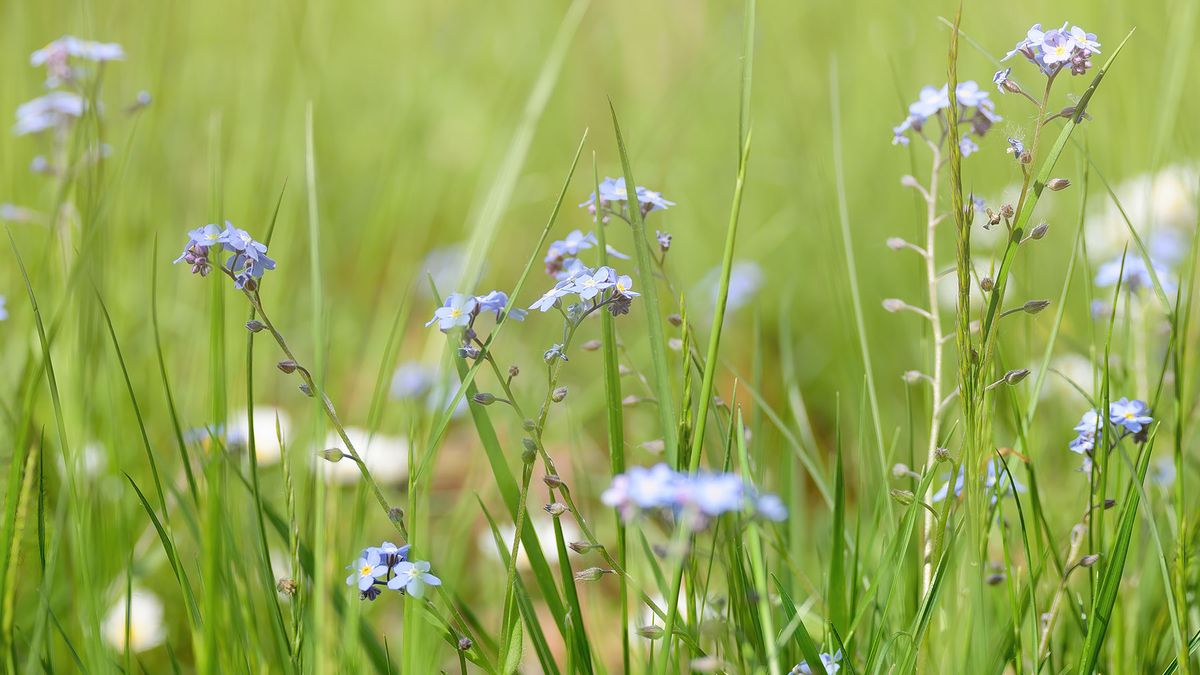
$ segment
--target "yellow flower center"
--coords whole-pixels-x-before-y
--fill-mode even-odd
[[[622,284],[619,281],[616,285],[616,289],[620,292],[622,292],[622,293],[626,291],[626,287]]]
[[[1123,414],[1126,419],[1132,419],[1136,416],[1131,412],[1127,412]]]
[[[453,308],[451,311],[451,317],[453,318],[457,318],[462,315],[462,310],[457,308]]]
[[[370,575],[373,569],[372,565],[364,565],[360,571],[361,575],[365,576]]]

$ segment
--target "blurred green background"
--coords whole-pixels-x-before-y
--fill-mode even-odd
[[[637,180],[679,204],[650,221],[675,236],[666,265],[695,315],[705,315],[701,280],[719,261],[736,166],[742,6],[736,2],[592,0],[572,37],[542,112],[532,119],[526,104],[568,8],[566,2],[217,2],[6,2],[0,6],[0,111],[40,95],[44,73],[28,66],[29,53],[65,33],[123,44],[128,58],[104,69],[107,159],[97,245],[75,253],[99,256],[89,271],[111,312],[151,436],[167,467],[177,465],[149,327],[151,274],[156,271],[162,339],[182,423],[189,428],[212,422],[208,285],[170,264],[188,229],[225,218],[261,237],[284,189],[271,255],[280,262],[263,293],[277,323],[300,355],[321,354],[330,396],[348,424],[365,426],[378,373],[410,359],[438,365],[444,341],[421,326],[435,307],[424,281],[430,252],[467,242],[519,128],[533,121],[532,136],[474,288],[440,288],[441,292],[510,289],[537,240],[582,133],[589,131],[584,157],[553,236],[591,225],[576,205],[590,193],[592,153],[601,175],[620,175],[608,104],[620,114]],[[890,144],[891,132],[922,85],[944,83],[952,2],[761,2],[752,115],[754,140],[736,259],[759,264],[763,281],[754,299],[729,316],[722,358],[739,373],[765,372],[758,384],[775,408],[795,412],[786,387],[799,386],[821,445],[832,436],[836,402],[856,411],[863,379],[838,220],[833,134],[840,129],[846,203],[885,431],[907,428],[903,371],[925,367],[926,349],[919,320],[882,311],[884,297],[922,298],[920,261],[884,246],[889,235],[920,239],[923,209],[898,177],[926,168],[919,152]],[[992,89],[1001,121],[966,165],[967,184],[995,205],[1020,177],[1003,137],[1027,135],[1033,110],[1015,96],[999,96],[989,84],[998,59],[1037,21],[1054,26],[1067,19],[1097,33],[1106,50],[1137,29],[1077,137],[1112,184],[1195,157],[1198,89],[1186,85],[1178,102],[1160,96],[1199,59],[1189,1],[1102,4],[1074,0],[1054,4],[966,2],[962,29],[986,54],[964,43],[958,73]],[[145,538],[145,515],[118,477],[126,471],[145,486],[150,479],[128,400],[101,324],[81,323],[55,346],[72,442],[102,446],[109,486],[88,491],[109,544],[94,563],[99,591],[122,583],[129,546]],[[448,532],[477,531],[479,515],[469,494],[494,492],[486,472],[479,473],[470,425],[455,422],[435,482],[433,521]],[[581,469],[607,466],[598,357],[566,372],[572,406],[556,422],[562,455]],[[1044,198],[1040,214],[1052,227],[1013,280],[1012,301],[1058,296],[1077,221],[1078,192]],[[18,376],[37,349],[32,315],[13,253],[3,247],[0,280],[11,317],[0,325],[0,393],[11,422],[23,404]],[[38,223],[10,222],[10,232],[30,269],[43,311],[88,314],[92,291],[81,284],[69,298],[55,238]],[[55,203],[54,182],[27,170],[44,141],[0,132],[0,201],[43,212]],[[259,344],[255,402],[291,411],[296,446],[306,451],[323,435],[308,403],[272,367],[274,347]],[[509,331],[504,357],[534,373],[559,324],[533,316]],[[231,405],[244,400],[243,303],[226,297]],[[1050,407],[1063,432],[1043,434],[1045,452],[1068,473],[1076,460],[1062,451],[1083,402],[1062,396]],[[1086,355],[1091,338],[1087,301],[1074,293],[1059,350]],[[460,541],[433,542],[449,581],[466,580],[473,572]],[[654,461],[636,445],[654,438],[652,412],[629,411],[631,462]],[[1040,354],[1048,324],[1029,323],[1011,338],[1013,359]],[[634,365],[646,371],[643,315],[636,311],[620,328]],[[379,429],[404,438],[414,422],[406,403],[388,402]],[[308,272],[310,199],[319,207],[321,275]],[[305,182],[305,116],[312,106],[316,193]],[[361,544],[341,531],[330,544],[331,575]],[[313,345],[312,285],[321,286],[323,345]],[[400,305],[405,313],[398,358],[387,354],[388,331]],[[527,306],[550,284],[536,267],[520,302]],[[49,399],[40,388],[36,416],[53,448]],[[139,583],[172,592],[149,562],[138,567]],[[361,512],[362,495],[331,507],[331,520]],[[777,432],[764,425],[763,448],[788,462]],[[1078,181],[1082,155],[1068,151],[1058,173]],[[144,89],[154,102],[134,117],[120,112]],[[951,266],[952,228],[944,227],[939,266]],[[1140,227],[1155,228],[1149,207],[1131,215]],[[851,442],[869,423],[855,418],[845,426]],[[280,479],[268,474],[268,496],[281,502]],[[1017,80],[1033,81],[1031,67],[1015,63]],[[387,523],[372,523],[366,541],[385,535]],[[612,243],[630,252],[628,231],[620,230]],[[29,611],[36,599],[21,592],[17,605]],[[16,429],[6,424],[0,442],[10,446]],[[605,486],[596,480],[582,489],[592,498]],[[1088,211],[1098,218],[1107,208],[1098,198]],[[1086,77],[1066,83],[1078,95]]]

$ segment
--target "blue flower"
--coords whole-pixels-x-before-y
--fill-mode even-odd
[[[13,131],[17,136],[37,133],[67,125],[71,120],[82,116],[87,107],[86,101],[77,94],[63,91],[54,91],[18,106],[16,113],[17,121]]]
[[[398,546],[391,542],[386,541],[377,547],[369,547],[364,551],[364,555],[374,552],[378,554],[382,564],[386,567],[391,567],[403,561],[407,560],[407,556],[410,549],[410,545]]]
[[[1145,402],[1138,400],[1133,400],[1123,397],[1121,399],[1110,404],[1109,415],[1110,422],[1115,426],[1123,428],[1130,433],[1137,434],[1153,422],[1149,408]]]
[[[614,178],[607,177],[598,185],[601,207],[609,203],[628,203],[628,194],[624,177]],[[659,210],[664,210],[676,204],[666,199],[658,192],[650,190],[642,186],[637,186],[635,193],[643,214]],[[592,192],[587,201],[580,203],[578,207],[594,210],[596,203],[596,192]]]
[[[998,496],[1009,496],[1011,488],[1008,470],[1001,471],[1000,460],[994,458],[988,462],[983,482],[985,490],[991,494],[991,503],[995,504]],[[961,498],[965,485],[965,467],[960,465],[958,473],[953,485],[953,493],[956,498]],[[951,487],[949,480],[931,497],[931,501],[935,503],[945,500]],[[1016,480],[1014,475],[1012,482],[1016,487],[1016,492],[1025,492],[1027,488],[1023,484]]]
[[[613,284],[616,294],[628,298],[639,297],[640,293],[633,291],[632,288],[633,283],[630,275],[619,275]]]
[[[501,315],[505,310],[509,301],[508,295],[498,290],[494,290],[483,296],[476,296],[475,298],[479,312],[490,311],[495,313],[497,320],[501,319]],[[527,313],[525,310],[517,308],[508,309],[508,316],[515,320],[520,321],[524,319]]]
[[[1003,94],[1009,92],[1005,84],[1009,82],[1012,69],[1013,68],[1009,67],[997,71],[993,77],[993,82],[996,86],[999,92]]]
[[[565,239],[553,242],[548,249],[547,261],[552,257],[577,256],[581,250],[591,248],[598,243],[594,234],[590,232],[585,234],[580,230],[574,230],[569,233]]]
[[[961,153],[963,157],[967,157],[979,150],[979,145],[968,136],[961,136],[959,145]]]
[[[558,283],[530,306],[528,310],[538,310],[544,313],[548,311],[558,304],[560,298],[564,297],[572,293],[571,286],[573,282],[573,276],[558,282]]]
[[[202,247],[205,249],[220,245],[221,241],[222,230],[216,225],[209,224],[195,229],[188,232],[189,241],[185,246],[182,255],[173,262],[176,263],[186,260],[193,247]]]
[[[610,276],[611,268],[602,267],[591,273],[585,273],[576,277],[569,288],[572,293],[578,294],[580,298],[586,301],[594,298],[603,291],[613,286],[614,283]]]
[[[455,328],[469,326],[473,319],[477,308],[477,301],[475,297],[457,293],[453,293],[445,299],[444,305],[436,310],[433,318],[425,324],[427,328],[436,322],[441,331],[446,332]]]
[[[226,221],[224,230],[221,234],[219,241],[224,245],[227,251],[243,254],[254,261],[262,254],[266,253],[267,246],[254,240],[247,231],[234,227],[231,222]]]
[[[821,661],[823,667],[827,675],[836,675],[840,669],[840,662],[843,657],[842,651],[838,650],[835,654],[822,653],[818,655]],[[813,671],[806,661],[802,661],[789,672],[789,675],[813,675]]]
[[[713,474],[701,473],[692,478],[688,483],[681,499],[682,505],[691,505],[706,516],[714,517],[729,512],[740,511],[745,505],[745,484],[738,476],[731,474]]]
[[[364,551],[364,555],[345,568],[352,571],[346,580],[347,585],[356,586],[361,592],[365,592],[374,585],[376,580],[386,575],[388,568],[382,561],[378,551],[371,549]]]
[[[1158,261],[1151,258],[1151,267],[1147,267],[1143,258],[1136,255],[1119,256],[1101,265],[1094,280],[1097,286],[1110,287],[1115,285],[1120,280],[1123,285],[1132,292],[1145,288],[1153,288],[1153,278],[1150,271],[1152,269],[1162,285],[1165,293],[1169,295],[1173,294],[1175,289],[1173,282],[1169,280],[1169,271]]]
[[[626,520],[644,510],[665,510],[677,515],[689,512],[702,517],[694,526],[701,526],[705,519],[728,513],[747,511],[772,521],[781,521],[787,518],[787,510],[778,496],[767,494],[759,495],[737,474],[704,472],[689,474],[673,470],[667,464],[661,463],[651,467],[634,467],[614,477],[610,485],[601,495],[602,503],[618,510]]]
[[[959,83],[956,87],[956,96],[957,102],[960,107],[980,107],[989,97],[989,93],[981,89],[975,80],[969,80]]]
[[[1092,65],[1090,58],[1094,53],[1098,53],[1100,45],[1095,36],[1076,25],[1069,32],[1065,21],[1061,28],[1043,31],[1040,24],[1034,24],[1025,36],[1002,60],[1007,60],[1018,54],[1023,56],[1048,76],[1057,72],[1068,64],[1073,75],[1083,75]]]
[[[932,86],[924,86],[919,93],[918,100],[909,106],[909,114],[922,120],[934,116],[940,111],[949,107],[948,84],[939,89]]]
[[[427,561],[410,562],[406,560],[398,563],[392,568],[393,577],[387,583],[388,588],[406,593],[417,598],[423,597],[428,586],[440,586],[442,582],[439,578],[429,573],[432,565]]]
[[[788,511],[782,500],[777,495],[771,494],[759,496],[755,503],[755,510],[758,515],[770,521],[779,522],[786,520]]]
[[[0,294],[0,321],[8,319],[8,313],[6,305],[6,297]]]

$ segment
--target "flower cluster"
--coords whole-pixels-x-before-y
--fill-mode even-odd
[[[944,111],[950,107],[948,85],[943,85],[940,89],[930,86],[923,87],[917,100],[909,106],[909,114],[893,131],[893,144],[906,145],[910,142],[910,132],[924,135],[924,128],[931,118],[936,118],[941,124],[944,139],[946,121]],[[978,138],[982,138],[994,123],[1003,119],[994,112],[994,104],[989,98],[989,93],[982,90],[975,81],[963,81],[956,86],[956,100],[961,113],[958,123],[969,124],[969,132]],[[960,150],[965,157],[979,150],[979,146],[968,134],[960,137]]]
[[[1132,435],[1135,441],[1140,442],[1145,440],[1149,425],[1154,421],[1149,408],[1145,402],[1136,399],[1132,400],[1123,397],[1117,401],[1110,403],[1108,421],[1121,437]],[[1082,415],[1080,422],[1073,428],[1077,435],[1069,444],[1069,451],[1083,456],[1082,471],[1090,473],[1095,449],[1103,437],[1103,425],[1096,409],[1090,409]]]
[[[459,355],[465,358],[476,358],[480,350],[472,343],[479,343],[474,327],[475,320],[484,312],[493,312],[498,322],[507,316],[515,320],[523,320],[527,313],[523,308],[507,308],[510,300],[505,292],[494,290],[485,295],[475,296],[457,293],[453,293],[446,297],[442,306],[435,310],[434,316],[425,324],[426,328],[435,324],[444,333],[461,330],[462,334],[462,346],[459,350]]]
[[[386,541],[377,547],[366,547],[359,558],[346,568],[351,572],[346,581],[347,585],[355,586],[359,589],[361,599],[374,600],[381,594],[383,587],[419,598],[423,597],[429,587],[440,586],[442,582],[439,578],[430,573],[431,566],[428,561],[412,561],[408,559],[409,545],[398,546]]]
[[[1002,471],[999,459],[993,458],[987,465],[984,487],[991,496],[991,503],[995,504],[999,496],[1010,496],[1010,488],[1009,475],[1007,471]],[[953,485],[953,493],[956,498],[961,498],[964,490],[965,476],[964,467],[960,466],[958,473]],[[931,497],[931,501],[935,503],[945,500],[949,492],[950,487],[949,476],[947,475],[945,484]],[[1014,477],[1012,481],[1015,486],[1017,492],[1025,492],[1027,488]]]
[[[1171,296],[1175,292],[1174,284],[1168,280],[1169,272],[1160,262],[1152,258],[1150,268],[1140,255],[1122,255],[1102,264],[1098,269],[1094,281],[1098,287],[1112,287],[1120,281],[1125,288],[1132,292],[1142,289],[1150,289],[1154,287],[1153,276],[1157,276],[1166,293]]]
[[[1064,22],[1061,28],[1043,31],[1040,23],[1032,26],[1025,37],[1002,60],[1006,61],[1019,53],[1040,69],[1043,74],[1050,76],[1057,74],[1061,69],[1069,66],[1072,75],[1083,75],[1092,67],[1091,56],[1100,53],[1100,45],[1095,34],[1087,32],[1079,26],[1073,26],[1067,31],[1068,22]],[[1007,81],[1008,71],[1001,71],[996,74],[996,82],[1003,92],[1006,87],[1001,83]]]
[[[823,653],[818,655],[822,663],[822,665],[827,675],[836,675],[839,671],[841,667],[840,663],[843,657],[842,651],[838,650],[835,654]],[[789,672],[789,675],[812,675],[813,671],[806,661],[802,661]]]
[[[622,214],[628,208],[629,198],[624,177],[614,178],[607,177],[598,185],[599,195],[599,207],[601,211],[606,211]],[[637,186],[635,193],[643,217],[653,211],[664,210],[676,204],[664,198],[661,193],[649,189],[643,186]],[[588,209],[589,213],[597,213],[597,197],[596,192],[592,192],[587,201],[580,203],[579,207]]]
[[[598,309],[605,307],[615,316],[628,313],[633,299],[641,294],[632,290],[632,279],[627,275],[620,275],[612,267],[602,266],[595,269],[579,266],[575,272],[560,280],[557,284],[531,305],[528,309],[546,312],[555,307],[561,307],[562,298],[576,294],[581,302],[568,306],[568,315],[578,320]]]
[[[626,520],[643,511],[669,511],[676,514],[689,512],[699,519],[714,518],[729,512],[750,512],[776,522],[786,519],[787,509],[776,495],[759,493],[736,474],[702,472],[691,474],[676,471],[661,463],[650,468],[636,466],[625,473],[617,475],[601,497],[602,503],[619,510]]]
[[[13,131],[17,135],[35,134],[54,129],[65,129],[76,119],[82,117],[88,107],[86,99],[79,93],[84,71],[76,65],[73,59],[99,63],[124,59],[124,52],[119,44],[86,41],[67,35],[32,53],[30,62],[33,67],[45,67],[47,72],[46,87],[53,91],[20,105],[16,113],[17,121]],[[57,89],[66,86],[74,90]]]
[[[267,246],[253,239],[248,232],[235,227],[227,220],[223,229],[211,223],[188,232],[189,240],[180,256],[174,263],[184,262],[190,265],[193,273],[205,276],[213,269],[209,256],[213,248],[222,248],[231,254],[222,268],[234,281],[236,288],[252,291],[257,289],[260,280],[266,271],[275,269],[277,263],[266,255]]]

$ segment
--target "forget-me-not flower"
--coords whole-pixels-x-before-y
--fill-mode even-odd
[[[346,581],[347,585],[357,586],[361,592],[365,592],[373,586],[376,580],[386,575],[389,568],[384,564],[378,551],[370,549],[364,551],[364,555],[345,569],[352,570]]]
[[[1133,434],[1138,434],[1146,427],[1153,422],[1148,405],[1144,402],[1139,400],[1133,400],[1123,397],[1117,401],[1110,404],[1109,419],[1114,426],[1120,427]]]
[[[421,561],[411,562],[406,560],[398,563],[392,568],[393,577],[387,583],[388,588],[406,593],[417,598],[423,597],[427,587],[432,586],[440,586],[442,582],[439,578],[430,573],[431,566],[428,561]]]
[[[62,91],[54,91],[18,106],[16,113],[17,122],[13,129],[17,136],[37,133],[65,125],[71,120],[82,116],[87,107],[85,100],[76,93]]]
[[[473,296],[457,293],[453,293],[446,298],[442,307],[435,310],[434,317],[425,324],[426,327],[432,326],[436,321],[440,330],[444,332],[460,327],[467,327],[472,321],[478,305],[477,299]]]

